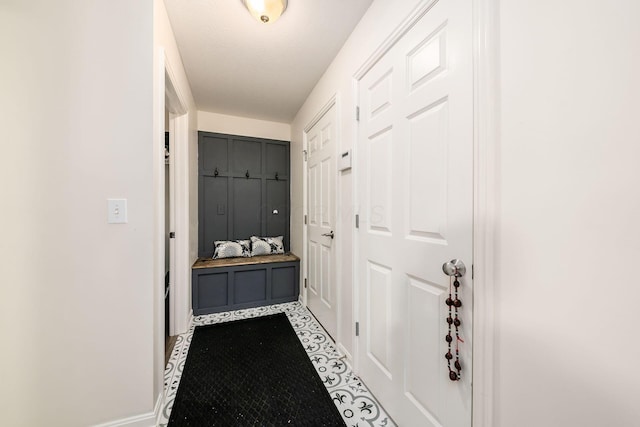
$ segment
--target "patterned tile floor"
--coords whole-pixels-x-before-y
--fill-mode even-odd
[[[194,317],[190,330],[178,337],[164,374],[164,389],[165,397],[159,427],[166,427],[171,412],[195,327],[197,326],[268,315],[283,312],[287,315],[292,325],[338,409],[349,427],[382,426],[389,427],[395,424],[347,364],[341,360],[335,344],[318,322],[300,302],[282,304]]]

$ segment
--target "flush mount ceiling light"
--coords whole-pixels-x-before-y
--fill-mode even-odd
[[[282,14],[286,10],[288,2],[287,0],[243,0],[243,2],[252,15],[259,21],[265,23],[274,23]]]

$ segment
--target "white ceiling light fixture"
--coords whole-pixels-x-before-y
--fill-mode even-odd
[[[252,15],[259,21],[263,23],[273,23],[283,14],[287,7],[288,1],[286,0],[243,0],[243,2]]]

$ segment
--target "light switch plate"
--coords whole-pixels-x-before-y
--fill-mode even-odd
[[[108,199],[108,223],[111,224],[123,223],[127,223],[127,199]]]

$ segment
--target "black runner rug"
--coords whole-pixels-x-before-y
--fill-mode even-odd
[[[285,314],[274,315],[205,326],[196,326],[170,417],[168,426],[191,426],[195,427],[216,426],[333,426],[346,426]]]

